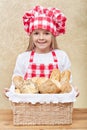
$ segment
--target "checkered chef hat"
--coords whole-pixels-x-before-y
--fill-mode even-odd
[[[25,13],[23,17],[23,20],[24,28],[28,35],[29,35],[34,31],[32,30],[40,29],[44,29],[49,31],[55,36],[59,36],[57,35],[64,34],[65,32],[65,27],[66,17],[64,15],[59,9],[55,8],[45,8],[41,6],[35,6],[33,9],[26,12]]]

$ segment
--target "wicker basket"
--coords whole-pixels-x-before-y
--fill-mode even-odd
[[[46,103],[42,104],[38,103],[34,104],[28,103],[12,103],[13,109],[13,124],[16,125],[53,125],[68,124],[72,124],[72,117],[73,103],[71,102],[69,103],[61,103],[53,104],[55,103],[45,104]]]

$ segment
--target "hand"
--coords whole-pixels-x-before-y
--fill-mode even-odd
[[[7,91],[8,93],[9,89],[8,88],[4,88],[4,91],[3,92],[5,97],[7,97],[6,94]]]
[[[77,97],[81,94],[80,93],[77,87],[74,87],[74,88],[77,93],[76,97]]]
[[[4,93],[8,92],[10,90],[8,88],[4,88]]]

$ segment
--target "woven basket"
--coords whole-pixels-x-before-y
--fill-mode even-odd
[[[61,103],[53,104],[55,103],[45,104],[46,103],[42,104],[38,103],[34,104],[28,103],[12,103],[13,109],[13,124],[16,125],[53,125],[68,124],[72,124],[72,116],[73,104],[72,102],[70,103]]]

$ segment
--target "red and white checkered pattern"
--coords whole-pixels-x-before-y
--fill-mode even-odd
[[[30,56],[28,69],[24,77],[25,81],[27,79],[29,79],[33,77],[45,77],[49,78],[52,71],[52,70],[57,68],[58,70],[58,61],[56,57],[56,55],[54,51],[52,51],[52,55],[53,57],[54,63],[50,63],[47,65],[41,64],[37,64],[33,63],[34,53],[34,51],[32,51]]]
[[[41,6],[36,6],[31,10],[26,12],[23,17],[24,28],[25,30],[28,34],[29,35],[31,34],[33,30],[38,29],[44,29],[49,31],[55,36],[59,36],[57,35],[64,34],[65,32],[65,26],[66,18],[63,13],[60,13],[62,12],[58,9],[54,8],[45,8]]]

